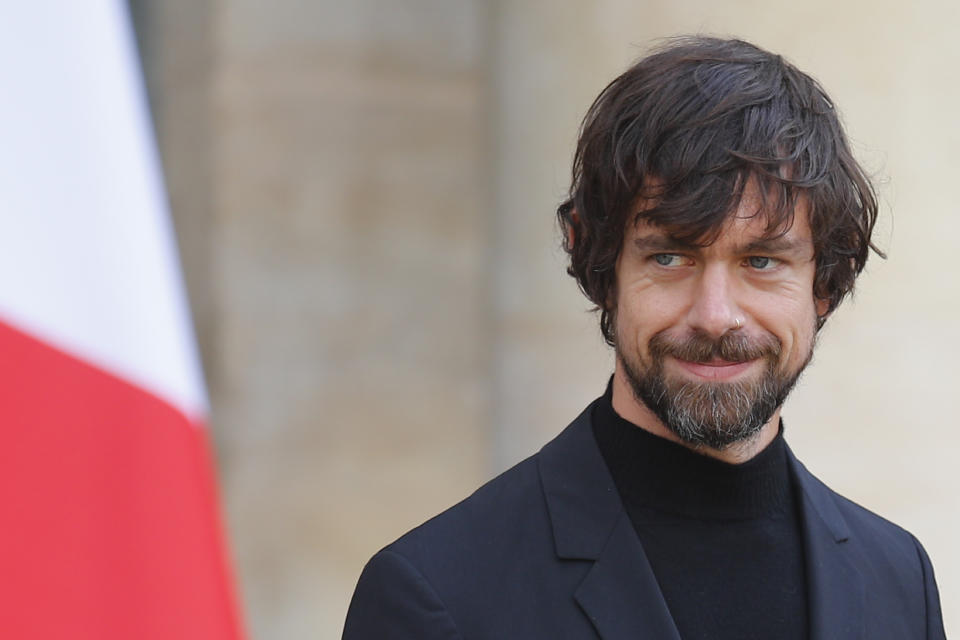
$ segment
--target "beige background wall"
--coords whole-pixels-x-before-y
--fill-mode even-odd
[[[225,511],[252,637],[276,639],[338,636],[355,579],[367,557],[407,529],[462,497],[489,476],[536,450],[601,391],[612,364],[586,303],[564,271],[552,214],[565,189],[578,121],[595,94],[658,36],[694,31],[739,35],[783,54],[820,79],[839,105],[861,158],[880,177],[884,211],[879,236],[891,259],[871,263],[854,302],[844,305],[822,334],[818,355],[785,411],[791,445],[811,469],[839,491],[912,530],[925,544],[938,571],[948,631],[960,632],[960,553],[952,543],[960,531],[956,402],[960,295],[955,256],[960,223],[952,189],[958,169],[958,17],[952,4],[851,2],[575,1],[375,0],[262,3],[253,0],[133,1],[184,263],[210,385]]]

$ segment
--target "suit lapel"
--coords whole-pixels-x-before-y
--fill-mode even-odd
[[[788,449],[788,456],[794,476],[800,488],[799,496],[801,503],[805,544],[811,640],[856,640],[864,638],[864,619],[865,591],[864,582],[852,558],[855,542],[850,540],[850,532],[829,489],[807,471]]]
[[[604,640],[651,639],[679,640],[679,635],[652,571],[593,436],[590,419],[592,404],[560,435],[544,447],[537,461],[554,535],[555,551],[561,560],[594,562],[573,596]],[[787,448],[788,460],[799,489],[805,545],[811,640],[864,640],[865,585],[852,557],[855,543],[830,491],[804,468]]]
[[[593,561],[593,565],[573,595],[603,640],[681,640],[648,561],[593,436],[590,418],[593,408],[592,404],[563,432],[545,447],[538,458],[539,469],[553,529],[557,557],[570,561]]]
[[[601,555],[575,593],[575,598],[603,640],[627,639],[681,640],[657,582],[629,518],[623,513]]]

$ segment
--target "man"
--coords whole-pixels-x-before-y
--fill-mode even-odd
[[[847,294],[867,261],[878,206],[871,186],[850,151],[831,101],[815,81],[775,55],[742,41],[697,37],[675,40],[629,69],[602,91],[585,118],[575,158],[570,198],[557,211],[570,257],[569,272],[600,312],[601,331],[616,353],[616,367],[606,393],[542,450],[374,556],[360,578],[346,622],[343,638],[449,638],[854,639],[944,638],[939,601],[930,561],[912,535],[830,491],[797,461],[784,442],[779,410],[811,356],[817,332]]]

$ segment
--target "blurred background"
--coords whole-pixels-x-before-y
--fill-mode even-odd
[[[957,375],[960,298],[956,259],[960,222],[953,186],[959,164],[957,4],[932,0],[913,3],[666,0],[578,2],[449,0],[278,0],[130,0],[211,399],[213,432],[232,552],[250,636],[273,640],[338,637],[355,582],[368,556],[412,527],[460,499],[488,478],[535,451],[602,391],[613,364],[588,305],[566,274],[553,213],[566,188],[579,120],[597,92],[659,38],[687,31],[739,36],[783,55],[819,79],[838,104],[859,157],[879,181],[883,209],[877,237],[890,260],[871,260],[854,300],[845,304],[822,332],[818,354],[784,413],[790,445],[810,469],[836,490],[911,530],[924,542],[938,574],[948,634],[960,632],[960,582]]]

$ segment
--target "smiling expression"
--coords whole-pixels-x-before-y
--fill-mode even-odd
[[[818,316],[826,313],[826,302],[813,298],[814,251],[805,207],[799,206],[790,229],[770,233],[755,190],[749,185],[736,210],[731,213],[714,242],[704,246],[687,244],[641,219],[628,226],[616,268],[615,324],[617,360],[613,405],[623,417],[662,435],[670,434],[689,444],[717,449],[746,440],[766,430],[770,439],[774,434],[780,406],[812,355]]]

